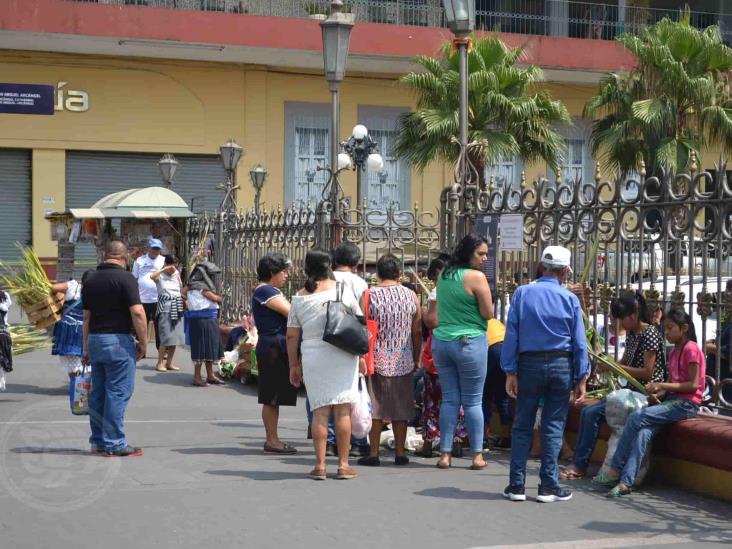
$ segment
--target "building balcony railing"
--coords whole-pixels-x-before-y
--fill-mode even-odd
[[[509,33],[609,40],[624,32],[636,32],[666,17],[676,20],[680,17],[680,9],[628,6],[619,8],[618,4],[567,0],[476,0],[476,25],[479,30],[498,30]],[[304,18],[329,14],[331,0],[66,0],[72,2],[151,7],[219,12],[250,15]],[[354,13],[356,20],[363,22],[430,27],[445,27],[442,0],[347,0],[345,10]],[[732,44],[732,13],[724,16],[713,12],[691,11],[691,22],[694,27],[702,29],[714,24],[720,24],[725,43]],[[727,25],[721,24],[723,17]]]

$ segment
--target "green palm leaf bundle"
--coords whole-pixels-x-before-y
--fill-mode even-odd
[[[0,262],[0,266],[5,272],[0,275],[0,282],[8,292],[12,294],[17,300],[19,305],[24,308],[35,304],[48,298],[51,290],[51,283],[37,256],[31,247],[24,246],[19,243],[15,243],[21,253],[20,266],[16,269]]]
[[[12,351],[13,355],[19,355],[39,350],[51,346],[51,340],[43,330],[36,330],[33,326],[27,325],[13,325],[9,327],[12,344]]]

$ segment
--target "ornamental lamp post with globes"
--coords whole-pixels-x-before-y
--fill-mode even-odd
[[[369,171],[378,172],[382,170],[384,165],[383,159],[378,152],[378,145],[370,136],[367,128],[363,125],[359,124],[353,128],[351,137],[346,141],[341,144],[343,149],[353,161],[352,164],[357,173],[357,181],[356,206],[358,207],[363,198],[362,194],[362,171],[368,168]]]
[[[330,164],[331,176],[329,182],[328,196],[332,209],[332,214],[335,219],[340,219],[340,207],[338,194],[339,186],[337,179],[339,147],[339,94],[340,82],[344,79],[349,48],[350,36],[354,23],[354,15],[349,13],[342,13],[343,4],[342,0],[333,0],[331,4],[331,12],[328,18],[320,22],[322,34],[324,71],[331,95],[331,106],[332,110],[330,144]]]
[[[175,174],[179,165],[179,163],[171,153],[165,153],[158,162],[159,169],[163,180],[167,188],[171,188]]]
[[[249,173],[252,184],[255,190],[255,213],[258,217],[260,214],[260,204],[261,192],[267,176],[267,170],[258,163]]]

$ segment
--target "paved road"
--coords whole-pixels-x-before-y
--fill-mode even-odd
[[[304,399],[294,409],[283,409],[282,436],[301,451],[296,457],[262,456],[263,435],[254,388],[233,384],[226,387],[197,388],[190,386],[190,372],[157,374],[150,359],[139,364],[136,390],[127,416],[130,441],[146,449],[142,458],[109,459],[87,456],[88,422],[69,414],[67,391],[55,359],[42,352],[18,358],[16,371],[8,376],[8,390],[0,395],[0,545],[3,549],[40,548],[192,548],[211,547],[284,548],[347,547],[360,548],[576,547],[589,548],[647,546],[667,547],[722,546],[732,543],[732,506],[685,493],[656,484],[623,501],[609,501],[586,483],[578,484],[572,502],[543,505],[535,502],[509,503],[499,496],[507,481],[507,453],[491,454],[489,468],[480,472],[467,471],[468,459],[459,460],[451,471],[436,470],[433,460],[415,458],[408,468],[359,468],[360,478],[350,481],[314,482],[304,477],[311,467],[312,449],[305,437]],[[535,495],[537,462],[532,462],[528,494]],[[179,365],[189,367],[188,357],[181,355]]]

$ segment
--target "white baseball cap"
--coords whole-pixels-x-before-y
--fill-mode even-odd
[[[571,271],[571,252],[569,249],[559,246],[549,246],[542,252],[541,262],[548,267],[569,267]]]

